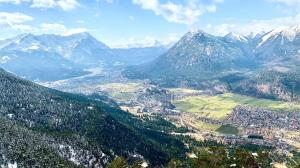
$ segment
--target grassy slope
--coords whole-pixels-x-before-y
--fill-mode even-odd
[[[229,93],[215,96],[201,96],[191,97],[180,100],[174,102],[177,108],[182,111],[200,114],[200,115],[215,119],[224,119],[229,114],[230,114],[233,108],[238,105],[249,105],[257,107],[261,107],[266,109],[275,110],[285,110],[292,111],[300,108],[300,104],[276,101],[265,99],[261,99]]]
[[[104,84],[96,86],[102,90],[107,91],[115,100],[120,101],[128,101],[132,100],[135,96],[135,92],[139,89],[143,87],[142,86],[140,83],[111,83],[107,84]]]
[[[217,129],[215,130],[218,132],[224,134],[230,134],[237,135],[239,132],[238,128],[235,127],[230,125],[223,125]]]

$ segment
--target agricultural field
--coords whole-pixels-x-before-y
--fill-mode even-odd
[[[178,110],[188,112],[194,113],[201,116],[220,120],[224,119],[229,115],[235,106],[239,105],[248,105],[256,107],[260,107],[266,109],[277,111],[283,110],[287,111],[291,111],[300,110],[300,104],[296,103],[292,103],[265,99],[260,99],[242,95],[230,93],[227,93],[219,95],[213,96],[209,96],[205,95],[189,97],[177,100],[173,102]]]
[[[181,119],[183,120],[184,124],[197,129],[202,130],[211,131],[215,131],[222,126],[217,124],[212,124],[204,122],[197,120],[195,116],[194,115],[190,115],[185,113],[181,115]]]
[[[174,94],[199,94],[203,92],[204,91],[199,90],[195,90],[186,88],[169,88],[168,90]]]
[[[287,131],[283,134],[283,138],[286,142],[295,147],[300,151],[300,132],[296,131]]]
[[[106,84],[102,84],[97,86],[97,89],[108,93],[110,96],[119,102],[121,102],[130,101],[134,99],[136,95],[136,93],[139,89],[143,88],[143,84],[139,83],[110,83]]]
[[[217,129],[215,130],[218,132],[224,134],[230,134],[235,135],[239,134],[239,129],[231,125],[230,125],[226,124],[228,125],[223,125]]]

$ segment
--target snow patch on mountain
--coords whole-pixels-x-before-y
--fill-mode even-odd
[[[224,38],[234,40],[232,41],[246,42],[248,41],[247,37],[246,37],[242,35],[240,35],[232,32],[224,36]]]
[[[285,26],[279,27],[273,30],[268,33],[267,33],[262,37],[261,42],[256,46],[259,47],[261,46],[270,40],[274,39],[278,37],[281,37],[281,44],[283,45],[285,42],[285,40],[288,40],[288,42],[292,42],[300,32],[300,26],[296,25],[298,26],[288,27]]]
[[[7,63],[10,59],[11,60],[12,59],[8,56],[0,56],[0,63],[3,64]]]

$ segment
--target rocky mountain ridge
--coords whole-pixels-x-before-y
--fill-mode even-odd
[[[160,45],[159,46],[135,48],[119,49],[111,48],[99,41],[87,32],[65,36],[50,34],[35,35],[33,34],[24,34],[8,39],[0,41],[0,66],[5,69],[27,79],[41,81],[49,81],[66,79],[87,74],[86,69],[98,67],[103,69],[108,68],[116,68],[120,66],[133,65],[150,61],[165,52],[166,48]]]

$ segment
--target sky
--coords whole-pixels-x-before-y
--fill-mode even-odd
[[[150,45],[157,41],[163,44],[168,44],[176,41],[187,32],[194,29],[200,29],[215,35],[224,35],[230,32],[246,35],[252,32],[257,33],[266,32],[281,26],[292,26],[300,24],[300,0],[0,0],[0,39],[10,38],[19,34],[27,33],[40,34],[53,34],[68,35],[83,32],[88,32],[101,41],[111,47],[124,47],[137,44],[146,45]]]

